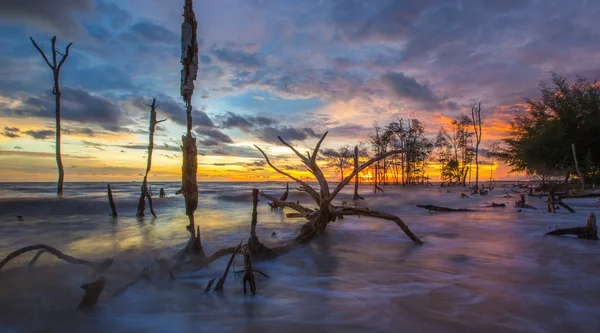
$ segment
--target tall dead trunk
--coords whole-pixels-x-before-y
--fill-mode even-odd
[[[475,178],[476,181],[475,188],[479,190],[478,176],[479,178],[479,167],[478,156],[479,146],[481,142],[482,138],[482,133],[481,110],[481,103],[477,103],[479,104],[472,106],[472,119],[474,128],[474,132],[476,136],[475,156],[476,172]]]
[[[182,55],[181,60],[183,68],[181,74],[181,94],[186,106],[187,133],[182,138],[183,143],[182,148],[183,153],[182,170],[182,192],[185,198],[186,214],[188,216],[189,224],[186,228],[191,235],[186,252],[197,254],[204,256],[199,229],[195,227],[194,214],[197,208],[198,202],[197,167],[197,157],[198,153],[196,144],[196,140],[192,135],[192,128],[193,124],[192,115],[193,108],[192,103],[192,96],[194,92],[194,82],[197,76],[198,63],[197,23],[194,12],[192,0],[185,0],[184,13],[184,21],[182,24]]]
[[[583,175],[579,167],[577,157],[576,155],[575,144],[573,144],[571,145],[572,149],[573,157],[576,170],[577,173],[581,183],[582,189],[583,190],[585,190],[585,184]]]
[[[37,44],[31,36],[30,39],[34,46],[39,52],[47,64],[53,72],[53,94],[55,97],[55,122],[56,132],[55,136],[56,140],[55,147],[56,145],[56,160],[58,171],[57,196],[61,197],[63,196],[64,174],[64,170],[61,153],[61,107],[60,98],[61,94],[59,81],[60,71],[62,66],[68,57],[70,48],[73,43],[69,43],[67,46],[64,54],[60,53],[56,48],[56,35],[52,39],[52,62],[51,64],[46,55],[43,51]],[[60,54],[62,57],[59,62],[57,59],[57,54]]]
[[[149,135],[149,140],[147,161],[147,165],[143,182],[141,188],[141,192],[138,204],[137,213],[136,215],[140,217],[145,215],[145,199],[147,199],[150,207],[151,214],[156,217],[153,207],[152,199],[148,191],[148,182],[147,180],[149,172],[151,169],[152,158],[154,143],[154,134],[157,124],[165,121],[166,119],[161,120],[157,120],[157,116],[156,109],[158,106],[156,103],[156,98],[154,98],[151,104],[147,105],[150,107]]]
[[[354,193],[353,200],[364,200],[364,198],[358,194],[359,182],[359,174],[357,173],[355,177]],[[354,169],[352,170],[357,170],[359,166],[358,161],[358,146],[355,146],[354,151]]]

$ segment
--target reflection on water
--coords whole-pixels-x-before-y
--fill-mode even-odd
[[[590,200],[573,201],[576,215],[560,211],[555,215],[546,214],[543,209],[519,212],[509,203],[507,208],[482,208],[492,202],[506,202],[504,191],[468,200],[460,199],[459,193],[439,193],[431,188],[388,189],[385,194],[367,195],[367,206],[398,214],[426,243],[415,247],[394,223],[367,218],[348,217],[331,224],[326,233],[307,245],[273,261],[255,263],[256,267],[270,275],[270,279],[257,275],[258,296],[244,298],[240,276],[229,275],[223,294],[204,294],[203,290],[209,280],[221,274],[227,259],[223,258],[207,269],[179,275],[173,282],[166,276],[150,282],[143,281],[118,298],[111,297],[117,289],[135,278],[141,269],[159,257],[169,257],[182,247],[187,238],[183,198],[174,195],[178,185],[166,183],[155,188],[165,187],[169,198],[155,201],[158,218],[134,218],[139,184],[114,184],[120,218],[116,221],[111,220],[103,184],[69,184],[66,200],[56,200],[52,197],[53,187],[39,184],[0,185],[0,257],[18,247],[38,243],[49,244],[77,257],[96,260],[115,256],[115,262],[105,275],[108,282],[99,307],[90,312],[75,311],[83,292],[78,287],[94,278],[87,268],[65,264],[48,255],[42,256],[34,268],[25,267],[33,252],[10,263],[0,274],[0,332],[52,331],[61,332],[190,332],[202,331],[291,332],[371,331],[458,332],[600,332],[599,242],[542,236],[550,228],[583,225],[589,212],[597,208]],[[256,185],[278,196],[283,190],[283,184],[241,184],[211,183],[201,185],[200,209],[195,216],[202,229],[203,241],[208,254],[220,247],[231,246],[248,236],[251,210],[250,189]],[[302,220],[286,219],[281,211],[272,211],[263,199],[259,206],[258,235],[264,243],[272,245],[293,237]],[[429,213],[414,204],[430,204],[479,209],[471,213]],[[293,193],[289,199],[306,202],[306,196]],[[535,197],[530,202],[542,209],[545,203]],[[16,221],[16,215],[24,216],[25,222]]]

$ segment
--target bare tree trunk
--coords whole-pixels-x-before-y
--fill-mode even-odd
[[[582,189],[583,191],[585,188],[585,184],[583,175],[578,165],[578,162],[576,154],[575,145],[576,144],[572,144],[571,146],[576,170],[577,173],[579,178],[580,178]]]
[[[154,134],[157,124],[165,121],[166,119],[161,120],[157,120],[157,116],[156,109],[158,106],[156,103],[156,98],[154,98],[151,105],[147,105],[151,108],[150,110],[149,133],[149,141],[147,161],[147,165],[146,169],[145,174],[141,188],[141,192],[138,204],[137,213],[136,215],[141,217],[145,215],[145,199],[147,199],[149,203],[151,213],[155,218],[156,215],[153,209],[152,199],[148,191],[148,184],[147,180],[149,172],[151,169],[152,158],[154,143]]]
[[[117,218],[118,216],[114,201],[113,199],[112,192],[110,185],[111,184],[107,184],[107,191],[109,203],[112,213],[113,218]]]
[[[64,54],[60,53],[56,48],[56,35],[52,39],[52,65],[43,51],[30,36],[30,39],[34,46],[40,53],[47,64],[53,72],[53,80],[54,84],[53,89],[53,93],[55,97],[55,109],[56,115],[55,119],[56,133],[56,159],[58,171],[57,194],[58,198],[63,196],[64,175],[64,169],[62,161],[61,148],[61,109],[60,96],[61,96],[59,80],[60,72],[62,66],[68,57],[70,48],[73,43],[69,43],[67,46]],[[57,61],[57,54],[60,54],[62,57],[60,61]]]
[[[198,254],[204,257],[199,228],[195,228],[194,213],[197,209],[198,201],[197,168],[197,151],[196,140],[192,135],[192,128],[193,124],[192,115],[192,96],[194,92],[194,81],[197,77],[198,61],[197,23],[193,9],[193,0],[185,0],[184,13],[184,21],[182,25],[182,61],[183,68],[181,74],[181,94],[186,106],[186,110],[187,130],[186,134],[182,139],[183,143],[182,148],[183,152],[182,173],[182,191],[185,198],[186,214],[189,220],[189,224],[186,228],[191,234],[190,241],[186,249],[188,253]]]
[[[358,173],[355,177],[355,181],[354,192],[353,200],[364,200],[364,198],[358,194],[359,182],[359,175]],[[358,163],[358,146],[355,146],[354,151],[354,169],[352,170],[357,170],[359,166]]]

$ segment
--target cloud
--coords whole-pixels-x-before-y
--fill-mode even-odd
[[[259,116],[242,115],[231,112],[227,112],[220,118],[220,126],[223,128],[238,128],[246,132],[248,132],[251,128],[259,126],[269,126],[278,123],[278,121],[267,117]]]
[[[32,137],[32,138],[41,140],[49,138],[54,136],[55,132],[52,130],[31,130],[27,131],[24,131],[23,133]]]
[[[185,126],[187,123],[187,119],[185,107],[182,104],[167,96],[162,96],[156,99],[159,106],[156,111],[160,114],[164,116],[176,124]],[[215,126],[211,119],[204,111],[205,108],[203,106],[202,111],[198,110],[194,110],[192,113],[193,121],[194,126],[216,127]],[[139,104],[142,104],[141,100]]]
[[[146,20],[145,20],[134,23],[130,28],[129,33],[124,36],[128,40],[136,42],[155,43],[171,44],[178,43],[180,37],[172,31],[162,26]]]
[[[212,48],[211,53],[220,61],[229,64],[238,66],[242,68],[254,69],[262,67],[267,64],[266,58],[264,55],[257,53],[250,53],[239,50],[237,50],[226,48]]]
[[[277,144],[280,143],[278,136],[282,137],[282,138],[288,142],[297,141],[303,141],[309,138],[320,137],[310,128],[298,128],[286,126],[280,126],[276,127],[272,126],[268,126],[257,129],[255,132],[255,135],[264,142]]]
[[[2,135],[9,138],[17,138],[21,136],[18,134],[20,131],[20,129],[15,127],[4,127],[4,133],[3,131]]]
[[[94,124],[99,125],[110,131],[121,131],[124,129],[119,126],[122,120],[122,111],[118,105],[107,98],[92,94],[80,88],[64,87],[61,90],[61,119],[73,121],[88,124]],[[28,117],[55,118],[55,110],[54,97],[50,91],[47,91],[46,95],[42,97],[32,96],[25,99],[21,105],[0,111],[4,116],[11,117]]]
[[[74,32],[79,32],[82,28],[76,17],[84,14],[91,13],[94,7],[94,0],[29,0],[25,1],[15,0],[3,0],[0,12],[0,19],[5,22],[10,23],[20,23],[27,22],[39,28],[39,30],[58,34],[65,36],[73,36]]]
[[[200,126],[195,128],[194,131],[195,135],[199,136],[199,143],[206,146],[214,146],[223,143],[233,143],[233,140],[226,134],[215,128],[211,128],[205,127]]]

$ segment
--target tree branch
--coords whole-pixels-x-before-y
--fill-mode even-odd
[[[363,208],[355,207],[357,208],[347,207],[335,207],[331,210],[331,214],[339,216],[350,215],[365,216],[369,216],[382,219],[389,220],[395,222],[410,239],[417,244],[422,244],[422,242],[408,227],[399,217],[387,213],[371,210],[367,208]]]
[[[73,43],[72,42],[67,45],[65,54],[63,55],[59,64],[58,65],[57,70],[61,70],[60,69],[66,60],[69,55],[69,50]]]
[[[55,69],[50,63],[47,57],[43,51],[38,45],[32,37],[30,37],[30,39],[34,46],[39,52],[42,56],[45,61],[50,68],[54,71]]]
[[[279,173],[297,182],[302,185],[313,199],[314,201],[318,203],[320,201],[320,197],[318,193],[309,185],[303,181],[299,179],[294,177],[288,173],[285,172],[279,169],[272,164],[270,160],[266,154],[261,148],[256,145],[254,145],[262,154],[269,165],[272,168]]]
[[[104,270],[108,268],[112,263],[113,259],[106,259],[100,263],[96,263],[72,257],[64,253],[53,247],[43,244],[39,244],[21,248],[11,253],[3,259],[0,263],[0,270],[11,260],[26,252],[37,250],[44,250],[52,254],[58,258],[68,262],[72,264],[77,264],[89,266],[97,269],[98,270]]]

